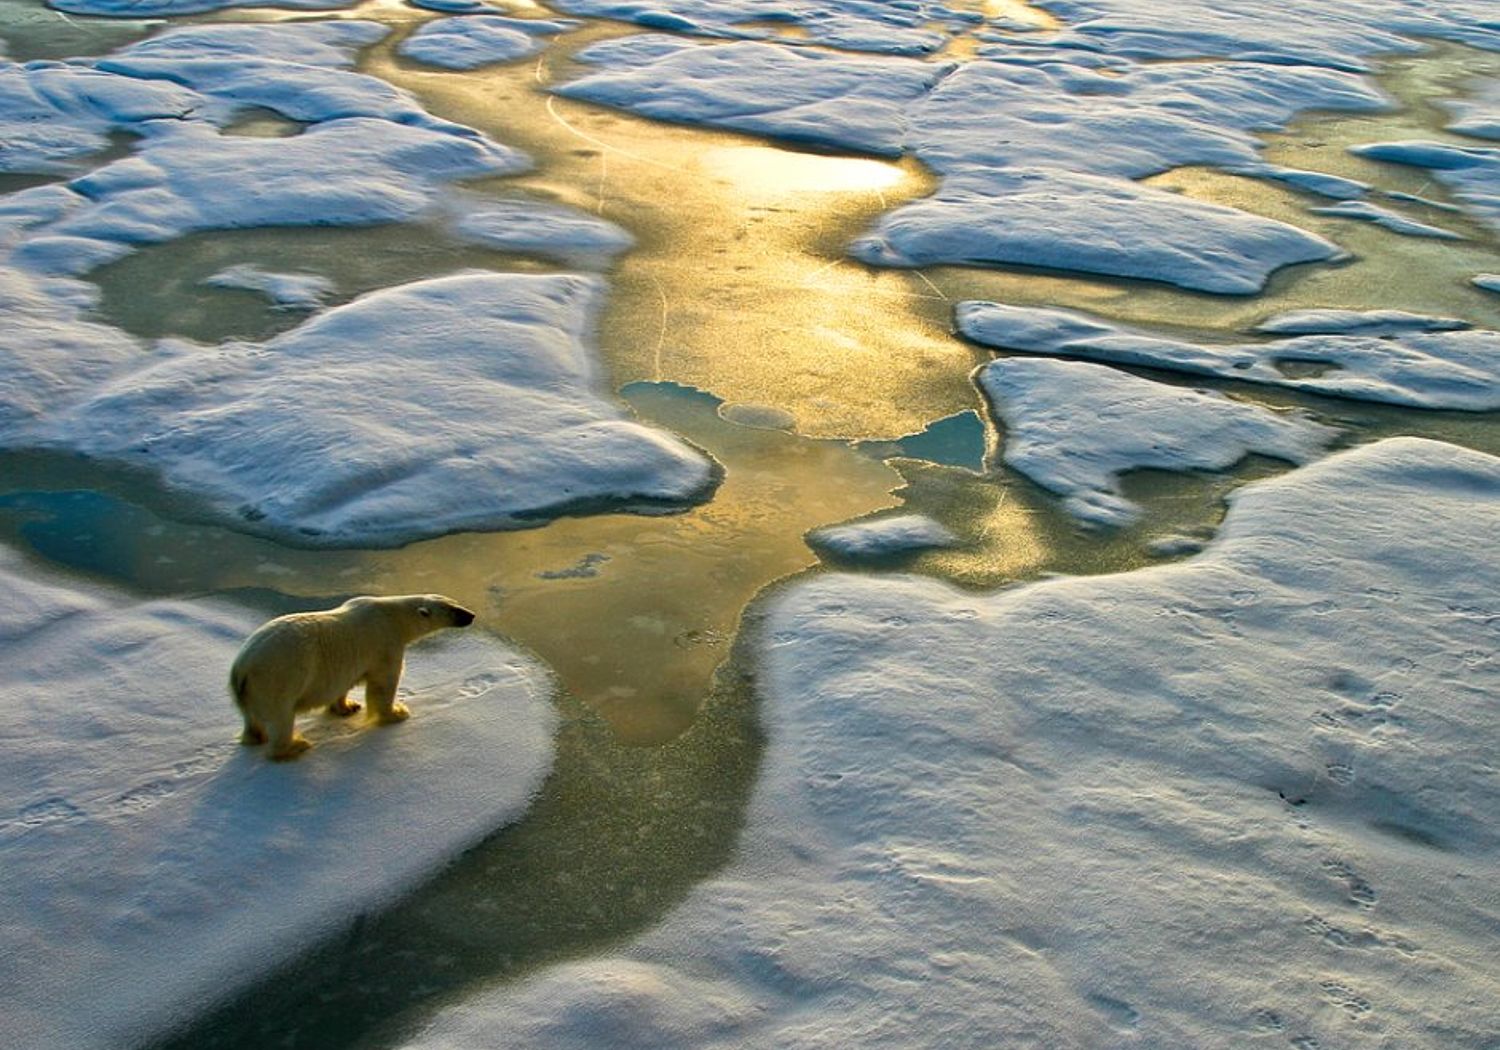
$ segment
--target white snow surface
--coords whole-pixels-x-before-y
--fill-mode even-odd
[[[948,42],[952,33],[980,22],[980,16],[933,2],[893,2],[889,0],[553,0],[552,7],[569,13],[628,21],[647,28],[701,36],[758,39],[775,37],[777,27],[801,31],[810,42],[838,49],[894,54],[924,54],[938,50]]]
[[[1352,146],[1350,152],[1369,159],[1430,169],[1434,177],[1445,184],[1474,215],[1493,230],[1500,231],[1500,148],[1476,146],[1466,147],[1433,141],[1416,140]]]
[[[580,51],[573,57],[604,68],[555,89],[559,94],[627,109],[655,119],[720,127],[815,144],[888,155],[902,152],[906,119],[904,110],[952,67],[902,58],[871,59],[755,42],[703,46],[669,36],[650,34],[605,42]]]
[[[1123,496],[1119,484],[1122,473],[1135,469],[1186,470],[1223,470],[1255,452],[1300,464],[1318,456],[1339,432],[1296,413],[1280,413],[1209,391],[1182,389],[1143,379],[1106,366],[1084,362],[1018,357],[993,361],[978,372],[976,381],[1004,425],[1004,462],[1062,498],[1069,513],[1091,525],[1122,526],[1139,518],[1141,509]]]
[[[1447,125],[1448,130],[1463,134],[1487,139],[1500,140],[1500,79],[1488,78],[1470,84],[1467,98],[1443,101],[1442,105],[1455,115],[1455,120]]]
[[[615,953],[562,965],[447,1008],[406,1045],[412,1050],[506,1047],[994,1047],[1234,1050],[1259,1045],[1477,1050],[1492,1044],[1500,958],[1493,934],[1500,786],[1492,772],[1500,678],[1495,651],[1500,562],[1475,556],[1500,529],[1500,460],[1436,442],[1396,438],[1239,490],[1217,540],[1191,560],[1115,576],[1048,580],[984,596],[918,577],[825,574],[792,585],[770,601],[759,635],[765,751],[737,858],[652,931]]]
[[[1004,350],[1170,370],[1287,387],[1333,396],[1426,408],[1486,411],[1500,408],[1500,332],[1486,329],[1406,332],[1388,335],[1354,334],[1310,334],[1258,343],[1216,344],[1161,337],[1071,310],[1023,307],[968,300],[955,307],[956,326],[963,335],[978,342]]]
[[[216,287],[240,289],[261,293],[277,307],[289,309],[316,309],[334,290],[333,282],[316,274],[268,272],[251,264],[236,264],[209,276],[202,283]]]
[[[436,20],[421,25],[400,44],[398,52],[405,57],[438,67],[459,70],[475,69],[485,65],[522,58],[536,53],[546,46],[545,36],[576,28],[579,23],[568,21],[527,20],[487,14],[473,14]]]
[[[300,725],[316,746],[295,764],[274,763],[236,741],[242,724],[225,687],[229,663],[260,617],[221,599],[143,600],[42,572],[6,551],[0,554],[0,784],[0,837],[6,891],[0,901],[0,1044],[30,1050],[104,1050],[141,1044],[243,988],[347,922],[408,890],[454,855],[523,813],[550,768],[556,719],[548,673],[528,656],[476,630],[438,636],[410,650],[403,685],[413,718],[397,727],[372,729],[356,719],[304,716]]]
[[[310,545],[392,546],[460,530],[520,527],[538,518],[603,505],[653,507],[701,499],[717,481],[710,459],[667,433],[631,421],[601,394],[590,342],[603,294],[602,281],[585,276],[473,272],[384,289],[316,316],[266,343],[160,344],[151,364],[113,380],[92,396],[35,425],[31,444],[65,449],[150,471],[171,487],[191,494],[236,527]]]
[[[1287,224],[1125,180],[1040,168],[1006,168],[946,176],[937,193],[882,217],[872,231],[857,238],[848,248],[852,256],[872,265],[920,267],[945,263],[1004,263],[1165,282],[1192,289],[1223,294],[1255,294],[1276,269],[1290,264],[1339,258],[1345,253],[1331,242]]]
[[[1454,240],[1463,239],[1462,235],[1454,231],[1418,221],[1387,208],[1365,201],[1350,200],[1331,205],[1320,206],[1310,209],[1314,213],[1369,222],[1402,235]]]
[[[829,526],[813,530],[807,536],[808,542],[816,548],[827,550],[844,559],[879,559],[927,549],[952,546],[958,542],[956,536],[940,523],[924,514],[907,514],[877,518],[843,525]]]
[[[498,250],[537,254],[560,260],[570,265],[600,268],[607,266],[616,256],[634,246],[634,238],[628,231],[609,221],[566,206],[521,200],[485,200],[469,202],[450,226],[450,233],[463,240]]]
[[[1399,310],[1353,310],[1323,308],[1286,311],[1268,318],[1255,327],[1258,332],[1286,335],[1303,334],[1350,334],[1387,335],[1414,332],[1463,330],[1471,327],[1471,323],[1459,318],[1425,315]]]
[[[1484,290],[1494,292],[1500,295],[1500,274],[1478,274],[1470,279],[1472,284]]]
[[[1048,40],[1054,45],[1146,59],[1242,58],[1277,64],[1317,65],[1356,70],[1372,68],[1371,57],[1383,53],[1413,52],[1424,47],[1421,38],[1432,38],[1500,51],[1500,34],[1491,0],[1450,0],[1439,5],[1423,0],[1349,0],[1333,5],[1320,0],[1238,0],[1230,5],[1217,0],[1179,0],[1167,6],[1151,0],[1045,0],[1043,6],[1067,26]]]
[[[61,11],[73,14],[128,18],[171,17],[242,7],[280,8],[307,11],[324,11],[353,6],[359,0],[48,0],[49,5]]]

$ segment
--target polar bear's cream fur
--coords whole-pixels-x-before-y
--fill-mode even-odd
[[[269,741],[271,759],[293,759],[312,745],[294,731],[295,714],[324,706],[336,715],[351,715],[360,708],[346,696],[351,688],[363,680],[370,718],[384,724],[404,720],[410,711],[395,700],[406,645],[438,629],[471,625],[476,614],[439,594],[353,598],[336,609],[280,616],[257,629],[246,641],[233,663],[228,686],[244,718],[243,744],[254,745]]]

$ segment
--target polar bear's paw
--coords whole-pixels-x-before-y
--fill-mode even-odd
[[[312,746],[310,742],[301,736],[295,736],[280,748],[271,753],[270,758],[276,761],[288,761],[296,758]]]
[[[398,701],[393,703],[388,711],[378,713],[375,720],[380,724],[394,724],[405,720],[410,717],[410,710],[405,704]]]
[[[340,717],[348,717],[361,710],[361,704],[344,696],[329,705],[328,712],[333,715]]]

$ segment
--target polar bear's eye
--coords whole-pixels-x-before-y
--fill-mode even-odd
[[[424,617],[430,617],[431,611],[429,607],[425,606],[421,606],[418,610],[419,614]]]

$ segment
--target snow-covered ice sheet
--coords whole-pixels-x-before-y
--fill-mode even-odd
[[[958,541],[954,534],[936,520],[922,514],[904,514],[815,529],[808,534],[807,540],[815,549],[826,550],[841,558],[852,560],[888,558],[928,549],[954,546]]]
[[[1004,425],[1004,462],[1062,498],[1069,513],[1090,524],[1120,526],[1137,519],[1141,510],[1122,495],[1119,485],[1121,474],[1135,469],[1223,470],[1255,452],[1300,464],[1318,455],[1339,432],[1294,413],[1279,413],[1213,392],[1176,388],[1087,362],[1015,357],[992,362],[978,371],[977,382]]]
[[[1463,134],[1487,139],[1500,140],[1500,79],[1488,78],[1471,84],[1465,98],[1445,101],[1441,104],[1454,115],[1455,119],[1447,125],[1448,130]]]
[[[851,256],[874,265],[917,267],[946,263],[1006,263],[1165,282],[1191,289],[1224,294],[1255,294],[1275,270],[1287,265],[1343,257],[1340,247],[1291,225],[1125,180],[1048,169],[1002,168],[947,176],[936,194],[887,214],[849,246]]]
[[[758,683],[767,742],[738,857],[651,932],[616,952],[563,965],[448,1007],[406,1045],[413,1050],[507,1047],[1136,1047],[1232,1050],[1257,1045],[1480,1050],[1492,1043],[1500,964],[1493,933],[1500,786],[1493,774],[1500,664],[1494,653],[1500,562],[1475,558],[1500,528],[1500,460],[1438,443],[1401,438],[1347,453],[1238,492],[1218,540],[1190,561],[1114,576],[1047,581],[984,596],[921,578],[825,574],[787,588],[768,606]]]
[[[1352,146],[1351,152],[1369,159],[1430,169],[1434,177],[1445,184],[1474,215],[1493,230],[1500,231],[1500,148],[1478,146],[1468,147],[1433,141],[1416,140]]]
[[[242,7],[260,7],[310,11],[324,11],[353,6],[359,0],[48,0],[49,4],[59,10],[73,14],[129,18],[172,17]]]
[[[0,440],[9,448],[50,448],[132,463],[239,527],[305,543],[390,545],[465,528],[515,527],[536,517],[601,506],[660,509],[707,496],[716,468],[706,457],[662,432],[633,423],[597,389],[590,342],[602,286],[586,278],[470,275],[376,293],[267,343],[204,348],[171,342],[148,346],[87,319],[98,290],[76,278],[145,244],[204,230],[288,225],[354,225],[419,220],[443,224],[459,239],[601,267],[632,242],[620,228],[556,205],[485,201],[447,185],[458,178],[518,172],[530,164],[525,155],[424,112],[413,96],[350,69],[357,51],[388,31],[370,22],[178,26],[88,66],[28,66],[21,96],[49,101],[24,117],[65,116],[61,146],[32,135],[15,146],[23,160],[44,167],[99,144],[111,129],[140,133],[134,154],[72,179],[0,197],[0,297],[11,313],[0,347]],[[221,130],[249,107],[265,107],[310,125],[289,137],[239,136]],[[312,284],[288,291],[284,277],[233,267],[215,277],[315,306]]]
[[[550,768],[555,721],[548,672],[520,652],[477,630],[434,637],[409,651],[404,685],[414,716],[398,727],[378,728],[311,714],[300,723],[316,747],[296,763],[280,764],[236,743],[241,723],[224,683],[236,650],[262,617],[217,599],[140,601],[90,584],[50,576],[0,551],[0,784],[0,845],[5,889],[0,904],[0,1044],[28,1050],[110,1050],[139,1044],[231,995],[353,919],[412,888],[422,877],[500,826],[520,818]]]
[[[0,334],[0,442],[14,444],[83,390],[93,389],[140,360],[144,349],[137,341],[117,329],[87,319],[93,301],[88,289],[80,284],[0,265],[0,313],[5,319]],[[39,191],[26,191],[33,197],[43,196],[54,187],[41,187]]]
[[[202,100],[196,93],[173,83],[136,81],[84,66],[49,63],[14,64],[0,61],[0,172],[39,174],[70,171],[72,160],[106,148],[110,131],[133,127],[155,120],[174,120],[188,117]]]
[[[1319,206],[1311,209],[1314,213],[1369,222],[1402,235],[1454,240],[1463,239],[1460,233],[1412,219],[1398,212],[1362,200],[1358,201],[1345,201],[1332,205]]]
[[[1392,335],[1408,332],[1447,331],[1469,329],[1472,323],[1459,318],[1425,315],[1399,310],[1353,310],[1322,308],[1293,310],[1276,314],[1255,326],[1258,332],[1283,335],[1326,334]]]
[[[904,109],[949,70],[949,66],[899,58],[879,59],[839,55],[755,42],[705,46],[662,35],[644,35],[605,42],[580,51],[574,58],[601,66],[601,70],[556,88],[561,95],[620,107],[656,119],[721,127],[833,147],[890,155],[901,152],[906,124]]]
[[[1075,311],[1014,306],[980,301],[965,301],[955,310],[957,329],[968,338],[998,349],[1164,369],[1293,388],[1321,394],[1424,408],[1486,411],[1500,408],[1500,333],[1492,330],[1420,331],[1381,335],[1339,333],[1303,335],[1257,343],[1214,344],[1160,337]]]
[[[578,55],[600,69],[557,89],[562,94],[624,108],[650,117],[727,128],[829,147],[887,154],[910,152],[945,177],[935,196],[895,210],[850,249],[856,257],[878,266],[1020,262],[1108,275],[1160,280],[1211,292],[1246,293],[1260,290],[1268,274],[1283,265],[1339,257],[1338,247],[1288,224],[1145,187],[1131,180],[1194,162],[1282,177],[1260,161],[1254,132],[1271,129],[1310,108],[1368,111],[1388,107],[1388,99],[1360,77],[1336,70],[1238,63],[1155,66],[1118,60],[1099,70],[1066,51],[1039,57],[1029,51],[958,66],[829,55],[786,45],[755,43],[700,45],[648,35],[604,42]]]
[[[1315,65],[1360,70],[1372,67],[1372,55],[1419,51],[1428,37],[1500,51],[1500,32],[1490,0],[1451,0],[1440,5],[1421,0],[1348,0],[1334,5],[1322,0],[1241,0],[1229,5],[1217,0],[1178,0],[1170,5],[1148,0],[1047,0],[1043,5],[1065,25],[1064,31],[1048,39],[1055,45],[1146,59],[1233,57],[1279,64]]]
[[[275,306],[286,309],[315,309],[335,290],[331,281],[315,274],[269,272],[250,264],[236,264],[209,276],[202,283],[216,287],[240,289],[261,293]]]
[[[73,180],[68,186],[83,199],[71,215],[49,227],[51,233],[131,244],[160,242],[203,230],[272,226],[385,224],[417,218],[435,204],[445,183],[463,177],[514,173],[530,166],[523,155],[476,136],[469,137],[372,118],[354,117],[320,122],[293,137],[226,136],[210,126],[191,122],[153,136],[133,155]]]
[[[590,341],[603,297],[603,282],[591,277],[473,272],[384,289],[323,313],[267,343],[227,343],[214,348],[164,342],[149,366],[127,373],[67,410],[37,423],[31,442],[132,465],[207,503],[213,512],[241,529],[307,544],[334,546],[391,546],[460,530],[515,527],[572,510],[612,507],[669,508],[706,497],[717,483],[717,468],[704,454],[662,431],[633,422],[601,393]]]
[[[1314,107],[1363,113],[1388,108],[1391,102],[1367,80],[1350,74],[1326,69],[1269,66],[1252,62],[1150,64],[1116,61],[1096,70],[1063,51],[1045,61],[975,61],[960,66],[909,108],[909,146],[927,164],[943,174],[979,167],[1054,167],[1077,172],[1138,178],[1185,164],[1247,166],[1259,163],[1258,141],[1252,132],[1281,127],[1298,113]]]
[[[503,251],[538,254],[572,265],[594,268],[607,267],[616,256],[634,246],[634,239],[628,231],[609,221],[569,207],[533,201],[509,200],[475,200],[466,203],[449,227],[450,234],[468,242]]]
[[[578,22],[517,19],[498,15],[476,14],[442,19],[420,25],[398,47],[400,55],[431,65],[449,69],[468,70],[494,63],[514,60],[537,53],[547,45],[546,36],[563,32],[578,26]]]
[[[647,28],[710,37],[767,38],[775,35],[776,26],[802,32],[810,42],[841,49],[892,54],[926,54],[944,47],[953,33],[978,23],[981,16],[937,3],[892,2],[888,0],[554,0],[551,6],[569,13],[629,21]]]

